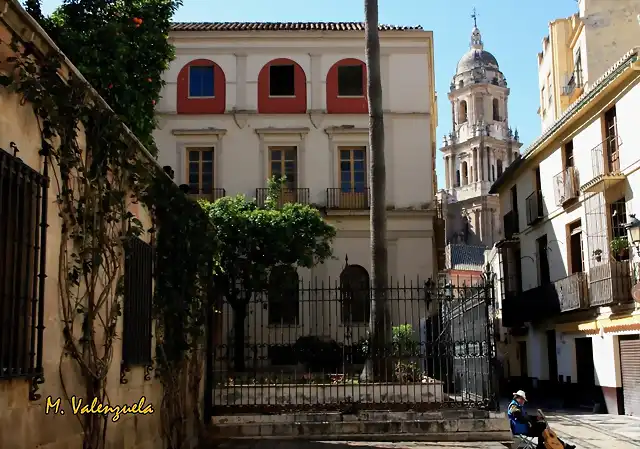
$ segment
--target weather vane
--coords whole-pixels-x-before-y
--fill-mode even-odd
[[[473,18],[474,22],[474,27],[478,28],[477,27],[477,19],[478,15],[474,6],[472,13],[471,18]]]

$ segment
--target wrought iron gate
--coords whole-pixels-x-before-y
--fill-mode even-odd
[[[377,371],[375,380],[361,380],[362,367],[373,352],[368,325],[372,292],[367,272],[363,267],[350,265],[339,281],[331,285],[318,280],[302,283],[294,276],[281,276],[270,290],[252,295],[243,305],[241,301],[222,298],[211,326],[212,358],[209,371],[213,414],[248,413],[275,413],[299,410],[343,410],[347,408],[395,410],[417,410],[450,407],[491,409],[496,406],[496,392],[494,387],[495,347],[493,339],[493,280],[488,273],[478,279],[467,279],[468,285],[445,281],[392,280],[386,294],[390,325],[385,331],[387,344],[382,349],[385,362]]]

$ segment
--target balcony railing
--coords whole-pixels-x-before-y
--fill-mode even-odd
[[[555,281],[554,284],[559,301],[561,312],[565,312],[579,309],[587,307],[588,300],[587,274],[582,272],[578,272],[570,275],[562,279]]]
[[[214,189],[209,189],[197,191],[190,192],[190,196],[197,199],[204,199],[213,202],[221,198],[226,196],[226,191],[222,188],[212,188]]]
[[[565,86],[563,86],[563,90],[562,94],[566,96],[570,96],[574,93],[576,89],[584,87],[582,81],[581,70],[578,72],[574,72],[570,78]]]
[[[369,209],[369,188],[345,190],[344,188],[327,188],[327,209],[339,209],[364,210]]]
[[[512,210],[503,216],[503,227],[506,239],[510,239],[519,232],[519,221],[518,212]]]
[[[589,307],[603,306],[618,303],[630,301],[631,299],[632,276],[629,261],[604,261],[594,266],[589,269]]]
[[[278,205],[280,206],[287,203],[292,203],[309,204],[310,192],[309,188],[282,188],[278,200]],[[269,195],[269,188],[256,188],[256,200],[259,207],[264,207]]]
[[[542,191],[536,190],[530,195],[526,199],[526,203],[527,225],[532,225],[539,221],[543,216],[543,208]]]
[[[507,293],[502,304],[502,318],[504,327],[519,327],[528,322],[535,323],[552,317],[560,313],[560,305],[558,295],[554,284],[549,283],[520,293]]]
[[[579,186],[578,173],[575,167],[567,167],[566,169],[554,176],[554,189],[556,206],[560,207],[579,197]]]
[[[593,178],[620,173],[619,149],[622,143],[618,135],[606,139],[591,150],[593,174]]]

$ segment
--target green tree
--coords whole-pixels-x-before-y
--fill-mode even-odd
[[[245,322],[247,315],[247,307],[254,293],[265,291],[268,287],[269,274],[274,267],[303,267],[310,268],[331,256],[331,242],[335,234],[334,228],[325,222],[319,212],[310,206],[292,203],[277,207],[277,196],[281,188],[272,186],[265,208],[259,208],[254,201],[249,201],[243,196],[221,198],[213,203],[205,202],[201,203],[218,235],[218,244],[219,270],[215,279],[216,289],[225,296],[234,313],[233,329],[235,334],[234,345],[234,368],[236,372],[244,371]]]
[[[152,133],[156,126],[155,107],[164,84],[162,77],[174,55],[174,48],[167,40],[173,15],[183,0],[67,0],[47,18],[43,16],[41,10],[41,0],[25,0],[25,8],[43,27],[69,59],[75,64],[83,75],[149,150],[156,154]]]
[[[369,119],[370,172],[371,211],[370,217],[371,260],[373,293],[370,322],[371,349],[361,377],[361,381],[369,381],[387,376],[389,363],[385,353],[391,338],[391,321],[387,303],[388,283],[388,261],[386,237],[386,178],[384,144],[384,128],[380,63],[380,49],[378,19],[378,0],[365,0],[365,25],[366,41],[365,48],[367,72],[367,88]]]

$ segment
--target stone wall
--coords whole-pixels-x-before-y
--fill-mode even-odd
[[[49,226],[47,230],[46,272],[44,299],[44,346],[42,351],[45,382],[40,387],[41,399],[34,401],[29,400],[29,379],[0,379],[0,449],[77,449],[82,447],[82,432],[77,416],[73,415],[71,406],[64,398],[62,378],[69,397],[75,395],[87,402],[83,394],[83,382],[75,362],[61,357],[63,343],[58,285],[58,260],[61,238],[61,221],[55,204],[57,185],[54,177],[57,167],[50,166],[51,182],[46,200],[49,204],[47,220]],[[109,420],[107,436],[108,448],[147,449],[162,449],[160,421],[161,385],[152,372],[149,380],[144,381],[145,367],[134,367],[126,375],[127,383],[120,383],[120,368],[122,357],[122,340],[118,338],[115,343],[112,360],[108,375],[108,400],[111,405],[135,404],[144,397],[155,412],[144,415],[123,415],[116,423]],[[39,155],[40,134],[31,105],[22,105],[19,97],[0,87],[0,147],[9,150],[10,142],[14,142],[20,150],[18,157],[35,170],[42,172],[44,161]],[[46,53],[48,44],[39,30],[14,0],[0,0],[0,62],[12,53],[7,44],[15,33],[25,41],[29,40]],[[148,212],[140,205],[131,205],[131,210],[142,222],[146,230],[152,226]],[[47,397],[61,400],[59,414],[46,413]],[[7,66],[0,64],[0,73],[7,71]],[[122,319],[117,334],[122,336]],[[149,235],[140,237],[148,241]]]

